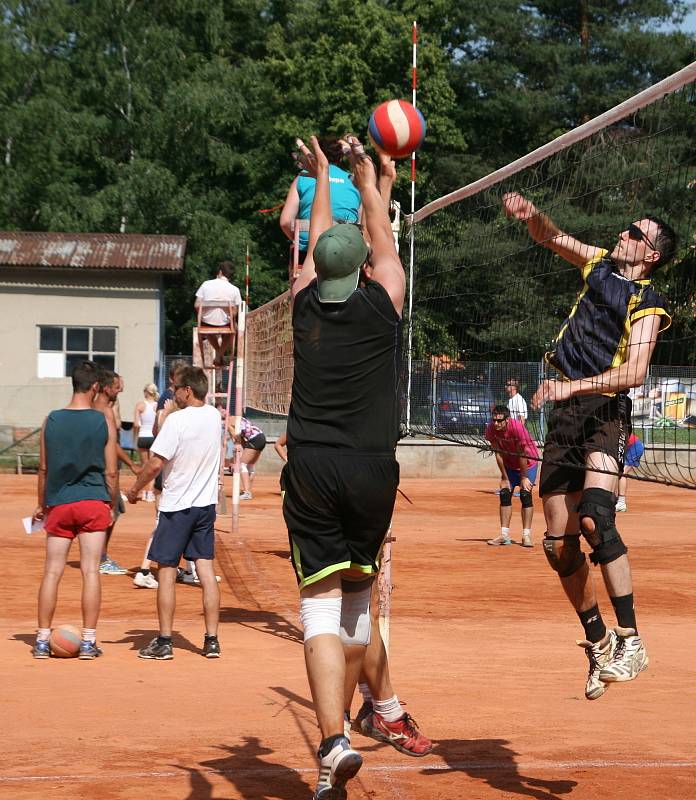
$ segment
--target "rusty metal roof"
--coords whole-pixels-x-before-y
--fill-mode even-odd
[[[100,269],[146,270],[169,272],[177,272],[183,270],[186,247],[186,236],[102,233],[0,232],[0,266],[42,267]]]

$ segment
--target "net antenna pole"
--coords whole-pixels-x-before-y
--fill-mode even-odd
[[[238,531],[239,525],[240,484],[241,464],[241,450],[236,447],[241,431],[241,420],[244,401],[244,377],[245,373],[244,364],[244,357],[246,336],[245,335],[246,304],[242,303],[239,310],[237,332],[237,350],[235,384],[235,413],[234,434],[235,448],[234,469],[232,485],[232,531]]]
[[[249,244],[247,243],[246,248],[245,271],[245,308],[248,312],[250,296],[250,257]],[[244,373],[243,396],[243,404],[242,408],[245,414],[246,410],[247,386],[247,372],[245,369]],[[243,352],[244,360],[246,363],[247,355],[247,337],[244,335],[244,348]]]
[[[407,339],[407,381],[406,404],[406,430],[410,433],[411,425],[412,361],[413,319],[412,321],[413,302],[415,230],[412,224],[409,230],[409,265],[408,288],[408,316]],[[412,104],[416,108],[417,84],[417,23],[414,19],[412,30]],[[414,150],[411,154],[411,220],[415,213],[416,156],[416,152]]]

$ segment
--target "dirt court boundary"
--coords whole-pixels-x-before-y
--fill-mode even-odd
[[[415,760],[356,733],[353,740],[366,762],[349,789],[350,800],[414,800],[515,798],[604,800],[691,800],[696,794],[696,745],[692,734],[696,715],[696,665],[684,654],[696,633],[696,535],[692,492],[649,484],[629,484],[628,513],[618,515],[617,524],[628,547],[633,568],[639,625],[650,655],[650,667],[634,683],[612,686],[601,699],[588,703],[583,695],[587,661],[575,642],[583,633],[539,547],[544,524],[538,502],[534,525],[535,548],[485,546],[485,541],[498,532],[495,480],[402,480],[412,504],[396,500],[390,664],[400,698],[436,746],[432,755]],[[229,517],[219,518],[217,573],[222,577],[221,658],[213,662],[200,657],[203,631],[198,587],[178,586],[173,662],[138,660],[137,652],[157,631],[155,591],[134,589],[131,576],[103,576],[103,609],[97,634],[105,656],[93,662],[31,659],[37,592],[43,565],[43,535],[25,536],[18,521],[33,509],[36,476],[0,476],[6,579],[0,587],[0,666],[3,676],[1,797],[118,800],[154,795],[165,800],[309,800],[314,786],[318,734],[304,674],[297,597],[275,478],[259,475],[253,501],[243,505],[240,532],[231,533]],[[110,555],[131,569],[137,566],[155,515],[151,503],[128,508],[115,532]],[[79,571],[74,551],[63,579],[55,622],[79,622]],[[512,536],[520,541],[519,502],[514,499]],[[605,594],[599,604],[609,625],[615,621]]]

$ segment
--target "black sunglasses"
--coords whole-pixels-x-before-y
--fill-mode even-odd
[[[657,250],[655,245],[641,229],[635,224],[631,222],[627,230],[629,238],[635,241],[643,241],[656,252]]]
[[[493,422],[497,424],[502,424],[502,423],[506,422],[507,418],[505,417],[501,418],[493,418]]]

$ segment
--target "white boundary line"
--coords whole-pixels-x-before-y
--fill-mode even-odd
[[[424,761],[418,764],[390,765],[364,765],[359,774],[434,772],[466,772],[470,771],[491,772],[513,772],[533,770],[623,769],[629,770],[662,769],[696,769],[696,761],[634,760],[630,761],[612,760],[578,760],[576,761],[541,761],[496,763],[492,762],[459,762],[430,764]],[[189,773],[183,770],[179,771],[142,771],[101,773],[97,775],[66,774],[26,776],[0,776],[0,783],[12,783],[52,781],[68,781],[97,782],[128,779],[188,777]],[[278,765],[267,768],[238,768],[222,770],[200,769],[196,771],[203,775],[241,775],[278,776]],[[287,768],[299,774],[316,774],[316,767],[293,767],[288,765]]]
[[[478,180],[433,201],[405,218],[412,225],[421,221],[440,209],[485,189],[528,167],[570,145],[579,142],[601,129],[622,119],[646,106],[665,95],[671,93],[696,80],[696,61],[681,70],[580,126],[562,135],[522,157]]]

